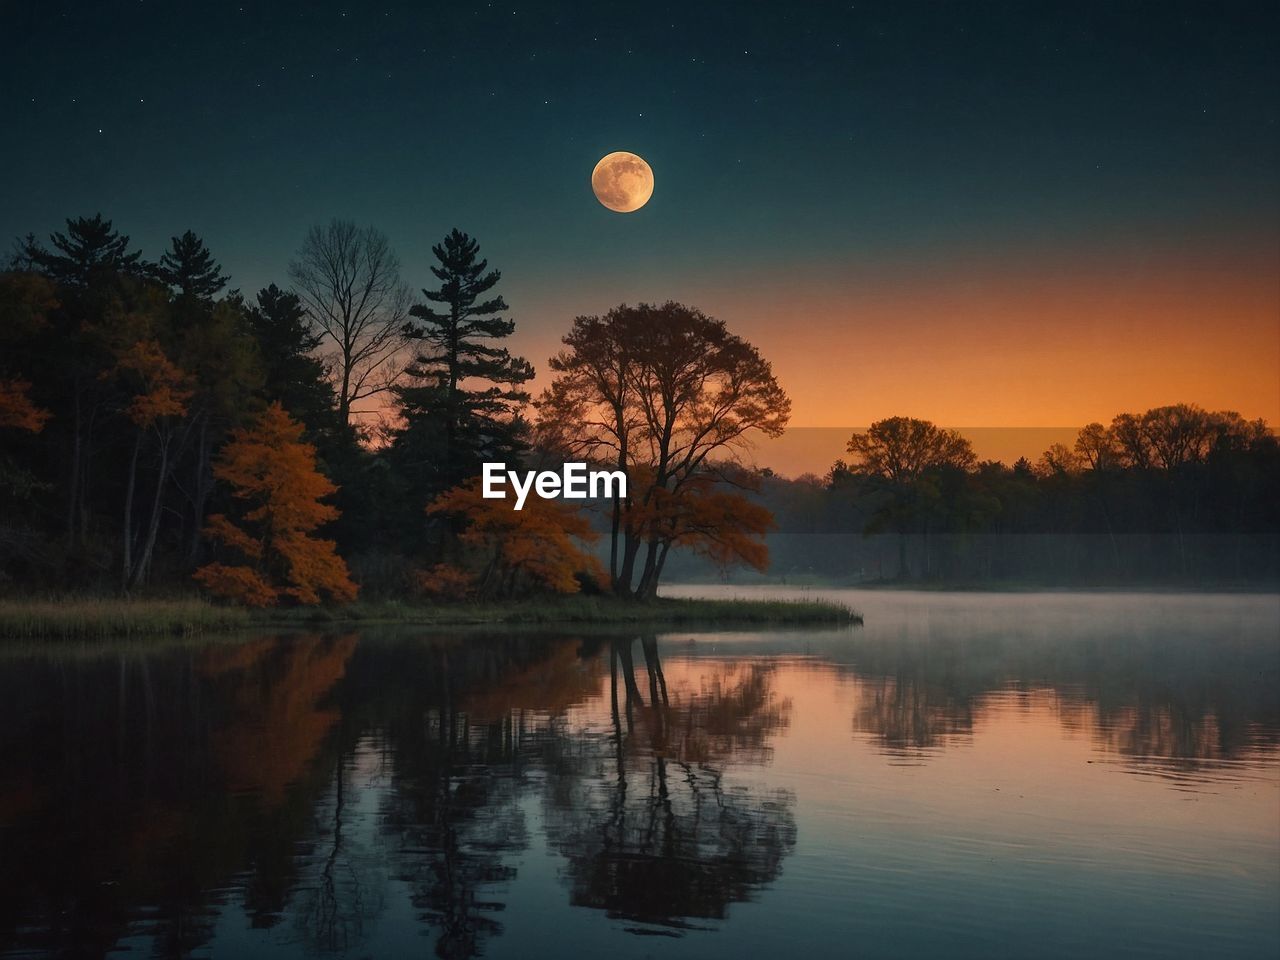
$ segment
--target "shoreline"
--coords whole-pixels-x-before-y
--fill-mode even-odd
[[[1015,581],[967,582],[909,581],[870,581],[844,582],[796,579],[791,581],[756,581],[725,584],[721,581],[684,581],[670,586],[685,588],[729,587],[744,589],[788,589],[792,590],[869,592],[884,591],[934,593],[998,593],[1161,594],[1223,594],[1266,595],[1280,593],[1280,581],[1234,581],[1181,583],[1140,581],[1110,584]]]
[[[521,601],[429,605],[384,601],[365,601],[339,607],[306,607],[260,610],[215,605],[200,599],[46,598],[0,599],[0,642],[182,637],[235,631],[352,626],[397,626],[469,627],[483,625],[536,625],[704,627],[768,625],[835,627],[861,624],[862,616],[843,604],[828,600],[658,598],[640,603],[607,597],[570,596]]]

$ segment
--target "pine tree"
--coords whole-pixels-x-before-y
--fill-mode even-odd
[[[521,386],[535,375],[530,363],[494,343],[512,334],[515,321],[500,315],[509,309],[501,296],[487,296],[500,279],[500,271],[489,270],[476,241],[456,229],[431,249],[440,264],[431,268],[441,286],[423,292],[428,303],[412,306],[405,335],[421,344],[407,372],[416,383],[394,390],[406,425],[396,437],[396,451],[419,493],[430,496],[476,474],[484,460],[512,460],[524,449],[527,424],[520,413],[530,396]]]
[[[173,237],[170,250],[163,253],[156,272],[159,278],[168,285],[177,288],[182,296],[189,297],[206,303],[225,287],[229,278],[221,272],[220,266],[213,258],[201,239],[192,230],[188,230],[180,237]]]
[[[23,244],[20,256],[59,284],[76,289],[87,289],[122,276],[138,276],[145,273],[145,266],[140,259],[140,251],[128,252],[129,237],[114,230],[112,222],[97,214],[93,218],[83,217],[67,220],[67,233],[54,232],[50,237],[54,250],[50,251],[30,236]]]
[[[312,353],[320,346],[321,337],[313,332],[299,297],[272,284],[258,292],[255,304],[248,311],[249,326],[257,343],[262,363],[266,399],[271,402],[280,402],[291,415],[302,422],[311,434],[338,429],[336,392],[327,378],[325,364]]]
[[[60,455],[66,543],[73,552],[85,547],[89,541],[94,462],[102,455],[110,456],[110,446],[98,442],[106,429],[111,390],[101,376],[115,361],[108,346],[118,321],[136,308],[150,309],[153,292],[144,281],[148,271],[138,251],[129,252],[130,239],[114,230],[112,222],[99,215],[67,219],[67,231],[51,233],[48,247],[28,235],[14,261],[51,282],[58,306],[50,310],[40,337],[42,344],[32,355],[31,377],[51,399],[51,429],[44,435],[52,445],[64,445]]]

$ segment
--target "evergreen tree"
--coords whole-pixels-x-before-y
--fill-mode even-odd
[[[93,218],[83,217],[67,220],[67,233],[55,232],[49,237],[54,249],[50,250],[31,237],[22,242],[21,257],[54,280],[59,285],[81,290],[96,287],[119,276],[140,276],[146,271],[139,251],[128,252],[129,237],[114,230],[112,222],[97,214]]]
[[[279,403],[312,434],[337,429],[336,392],[327,378],[325,364],[312,353],[320,345],[321,337],[314,333],[298,296],[273,284],[258,292],[255,304],[248,311],[249,326],[257,343],[262,362],[266,400]]]
[[[456,229],[432,249],[440,264],[431,268],[440,285],[436,290],[422,290],[428,303],[412,306],[405,334],[420,345],[407,372],[414,384],[394,390],[406,426],[396,435],[396,452],[418,495],[434,495],[478,473],[483,460],[513,460],[526,446],[527,424],[521,413],[530,396],[521,386],[535,375],[531,363],[495,343],[513,333],[515,321],[500,315],[509,309],[501,296],[487,296],[500,279],[500,271],[489,270],[476,241]]]
[[[170,250],[163,254],[157,268],[157,275],[165,283],[178,289],[181,295],[204,302],[211,301],[214,296],[226,286],[228,279],[201,240],[194,232],[188,230],[180,237],[173,237]]]
[[[299,297],[272,284],[259,292],[254,305],[248,309],[248,323],[258,348],[263,374],[263,392],[268,402],[281,404],[290,415],[305,426],[304,439],[315,446],[320,470],[339,487],[333,499],[341,514],[330,530],[344,552],[356,553],[376,545],[385,530],[394,529],[401,519],[397,513],[393,522],[384,517],[385,511],[395,512],[402,490],[390,490],[386,485],[390,478],[385,462],[360,444],[356,428],[342,419],[337,392],[325,361],[313,353],[321,344],[324,336],[316,332]]]
[[[112,499],[94,479],[93,463],[101,456],[110,457],[116,449],[110,438],[113,388],[103,380],[103,372],[114,364],[110,343],[117,335],[121,320],[135,309],[151,309],[154,292],[145,281],[148,270],[138,251],[130,251],[130,239],[114,230],[112,222],[99,215],[66,219],[66,231],[51,233],[48,248],[29,234],[13,262],[52,281],[56,301],[30,350],[29,378],[49,396],[50,424],[42,436],[51,448],[62,448],[56,460],[62,483],[58,494],[62,499],[66,546],[81,557],[89,543],[93,510]]]

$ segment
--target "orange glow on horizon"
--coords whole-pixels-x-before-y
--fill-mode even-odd
[[[1036,459],[1051,442],[1070,442],[1081,425],[1170,403],[1187,402],[1280,424],[1280,246],[1272,236],[1244,248],[1137,250],[1074,257],[979,258],[939,265],[900,264],[894,268],[831,264],[794,271],[741,268],[732,287],[723,280],[672,278],[621,285],[588,278],[572,289],[509,281],[508,297],[518,321],[510,349],[531,359],[539,374],[531,386],[535,395],[550,382],[546,363],[576,314],[603,312],[620,302],[681,300],[715,315],[762,350],[794,404],[788,436],[756,447],[755,462],[788,475],[826,471],[844,452],[848,434],[886,416],[917,416],[966,433],[982,459]]]

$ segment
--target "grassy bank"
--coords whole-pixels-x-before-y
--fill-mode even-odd
[[[242,609],[215,606],[199,599],[155,600],[130,600],[114,598],[61,598],[63,599],[0,600],[0,639],[89,639],[127,637],[189,636],[204,632],[229,630],[246,626],[251,622],[248,612]]]
[[[394,602],[362,602],[339,607],[298,608],[256,611],[216,606],[197,599],[179,600],[124,599],[0,600],[0,639],[78,639],[181,636],[254,627],[380,624],[430,625],[435,626],[491,624],[568,624],[690,626],[808,625],[837,626],[861,622],[861,617],[843,605],[822,601],[659,599],[639,604],[610,598],[575,596],[522,602],[417,605]]]
[[[320,623],[328,622],[399,623],[434,625],[461,625],[495,623],[553,624],[558,623],[590,624],[721,625],[844,625],[861,621],[860,616],[841,604],[816,600],[745,600],[657,599],[641,603],[602,597],[575,596],[518,602],[416,605],[393,602],[363,602],[336,608],[299,608],[267,612],[265,622]]]

